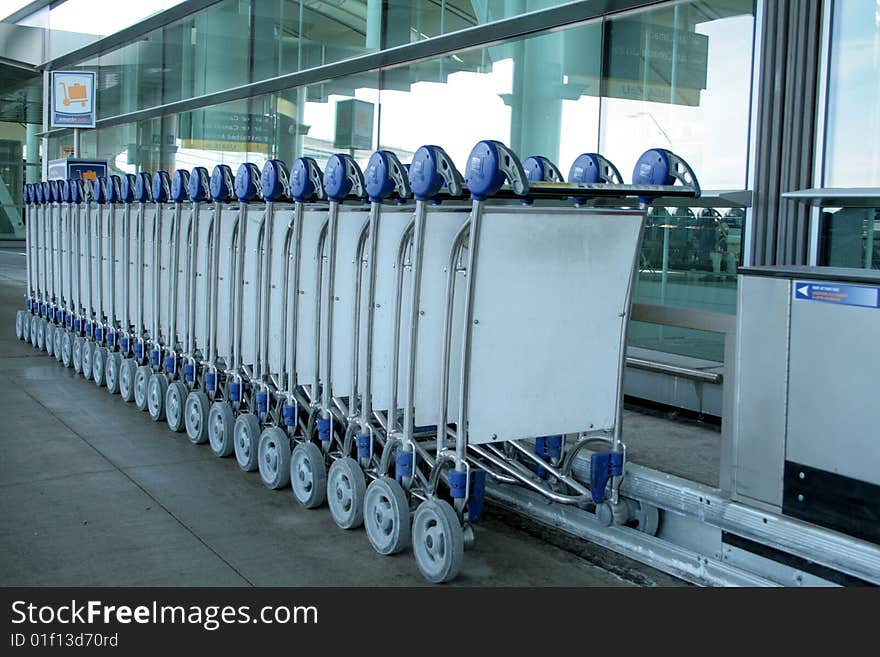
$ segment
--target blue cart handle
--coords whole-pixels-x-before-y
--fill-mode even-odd
[[[339,153],[330,157],[324,171],[324,189],[329,201],[340,203],[347,197],[363,198],[366,194],[363,173],[351,155]]]
[[[294,161],[290,171],[289,184],[290,195],[296,202],[301,203],[311,200],[320,200],[325,198],[323,183],[323,174],[316,161],[310,157],[300,157]]]
[[[668,150],[659,148],[646,151],[638,160],[633,170],[633,185],[648,185],[675,186],[677,181],[683,187],[693,190],[694,197],[699,197],[701,193],[700,186],[694,171],[684,159]],[[639,197],[640,202],[649,203],[656,197],[652,195],[644,195]]]
[[[372,154],[364,174],[366,192],[372,203],[380,203],[394,193],[401,199],[409,198],[412,194],[407,170],[394,153],[386,150],[378,150]]]
[[[446,152],[440,146],[426,145],[419,148],[414,155],[408,170],[408,175],[411,189],[416,201],[426,201],[437,195],[444,186],[448,194],[453,197],[460,196],[463,192],[464,186],[463,179]]]
[[[540,155],[527,157],[522,163],[523,168],[529,182],[542,182],[561,183],[565,182],[563,176],[558,168],[552,161],[545,157]]]
[[[468,158],[467,175],[468,188],[474,200],[481,201],[498,193],[507,180],[516,196],[524,196],[528,194],[530,185],[524,169],[517,156],[502,143],[494,140],[484,140],[475,145]]]

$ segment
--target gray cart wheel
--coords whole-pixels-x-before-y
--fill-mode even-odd
[[[228,402],[218,401],[212,404],[208,417],[208,440],[214,454],[219,457],[229,457],[234,451],[234,417],[232,408]]]
[[[175,432],[180,432],[184,430],[185,426],[185,417],[184,408],[188,393],[186,386],[181,381],[176,381],[169,384],[165,396],[165,413],[167,422],[170,429]]]
[[[364,500],[364,525],[368,539],[376,552],[382,555],[398,554],[411,544],[411,516],[406,494],[396,480],[386,476],[375,480],[367,488]]]
[[[134,381],[134,400],[139,410],[147,410],[148,404],[148,385],[153,372],[150,367],[146,365],[142,365],[137,368]]]
[[[240,468],[246,472],[252,472],[258,470],[258,451],[260,435],[260,426],[258,417],[252,413],[244,412],[237,418],[234,427],[234,448],[236,459]]]
[[[71,367],[73,363],[73,343],[74,339],[72,333],[69,331],[65,331],[62,337],[61,354],[62,364],[66,367]]]
[[[23,325],[25,320],[24,317],[24,311],[18,310],[16,314],[15,330],[17,339],[23,339],[24,334],[24,330]]]
[[[313,443],[301,443],[293,450],[290,467],[290,478],[294,496],[299,503],[307,508],[317,508],[325,501],[327,473],[324,457],[320,449]]]
[[[269,427],[260,434],[258,453],[258,463],[260,475],[265,486],[271,489],[280,489],[286,487],[290,481],[290,465],[291,457],[290,440],[287,434],[278,427]]]
[[[121,398],[126,402],[132,402],[135,398],[135,382],[137,369],[137,364],[134,359],[129,358],[123,360],[120,365],[119,378],[119,387]]]
[[[55,328],[54,324],[47,322],[45,332],[45,343],[44,345],[47,355],[52,356],[54,355],[54,332]]]
[[[31,317],[30,326],[30,341],[33,347],[37,348],[37,343],[39,324],[40,318],[35,315]]]
[[[106,364],[109,353],[105,347],[96,346],[93,352],[93,366],[92,370],[94,383],[99,387],[104,385],[106,381]]]
[[[456,577],[460,569],[463,558],[464,538],[462,527],[453,508],[445,500],[429,499],[421,503],[414,514],[412,533],[413,550],[418,567],[424,577],[433,583],[448,582]]]
[[[81,373],[84,378],[91,379],[93,374],[93,355],[95,347],[95,344],[89,340],[85,340],[82,347],[81,362]]]
[[[67,334],[67,330],[60,326],[55,329],[54,335],[53,352],[55,357],[58,362],[63,362],[63,349],[64,339]]]
[[[208,441],[208,417],[210,404],[206,394],[200,391],[190,391],[187,397],[184,410],[185,426],[188,438],[194,444],[202,444]]]
[[[147,409],[152,420],[157,422],[161,420],[165,419],[165,397],[168,387],[168,380],[166,375],[159,373],[153,373],[150,378],[147,385]]]
[[[106,372],[105,376],[107,389],[110,394],[115,394],[119,392],[119,377],[122,360],[121,354],[117,353],[109,353],[106,362]]]
[[[76,373],[80,373],[82,368],[82,350],[84,339],[80,336],[76,336],[73,341],[72,360],[73,368]]]
[[[26,342],[30,342],[31,336],[31,317],[28,313],[23,313],[22,326],[22,339]]]
[[[36,345],[37,349],[41,351],[44,349],[45,343],[46,322],[42,318],[38,318],[37,324],[36,337]]]
[[[357,528],[363,524],[364,516],[364,500],[366,489],[366,482],[362,469],[354,459],[347,457],[335,461],[330,467],[327,480],[327,501],[332,516],[336,524],[343,529]]]

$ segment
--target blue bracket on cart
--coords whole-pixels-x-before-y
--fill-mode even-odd
[[[700,188],[697,178],[692,169],[684,160],[667,149],[650,149],[641,155],[634,168],[632,185],[655,185],[672,186],[678,181],[683,185],[693,188],[696,196],[700,196]],[[639,201],[649,205],[655,197],[651,196],[640,196]]]
[[[317,428],[319,439],[322,443],[329,442],[331,439],[331,418],[317,418]]]
[[[467,502],[468,521],[473,524],[478,524],[481,520],[483,510],[487,472],[481,468],[471,468],[471,480],[470,491]]]
[[[289,197],[289,173],[285,163],[277,159],[270,159],[264,166],[261,178],[261,187],[263,199],[268,202],[283,201]]]
[[[413,453],[397,449],[395,457],[395,478],[398,483],[402,483],[403,479],[413,475]]]
[[[400,199],[409,198],[412,194],[407,171],[393,152],[380,150],[372,153],[364,174],[366,193],[371,203],[380,203],[395,193]]]
[[[535,441],[535,452],[538,457],[544,461],[549,462],[554,459],[560,459],[562,453],[563,435],[551,435],[545,436],[537,437]],[[536,465],[536,474],[543,479],[547,477],[547,470],[540,465]]]
[[[469,155],[466,172],[467,178],[467,185],[473,199],[479,202],[498,193],[505,183],[509,182],[510,186],[518,196],[526,196],[529,191],[529,181],[525,171],[517,156],[502,143],[494,140],[484,140],[476,144]]]
[[[189,188],[190,176],[189,172],[184,169],[177,169],[174,173],[171,183],[170,198],[175,203],[182,203],[189,200]]]
[[[215,202],[222,203],[229,202],[235,198],[235,181],[230,167],[227,165],[216,165],[212,171],[210,179],[210,191],[211,197]]]
[[[289,186],[290,196],[299,204],[314,199],[321,199],[325,198],[323,183],[323,174],[316,161],[309,157],[300,157],[295,160],[290,171]]]
[[[169,174],[163,170],[159,170],[154,173],[152,181],[152,191],[153,201],[157,203],[168,203],[171,197],[171,184]]]
[[[450,195],[456,197],[462,195],[464,188],[464,180],[444,150],[440,146],[426,145],[419,148],[414,155],[408,170],[409,181],[412,194],[417,201],[427,201],[432,199],[445,187]]]
[[[595,504],[601,504],[604,500],[608,481],[613,477],[623,475],[624,467],[624,453],[620,451],[595,452],[591,457],[590,464],[590,481],[589,485],[591,496]]]
[[[235,195],[241,203],[254,202],[262,200],[262,189],[260,183],[261,177],[261,173],[257,165],[250,163],[243,163],[239,167],[235,176],[234,185]]]
[[[210,183],[210,175],[206,167],[197,166],[192,169],[189,179],[188,190],[190,200],[195,203],[206,202],[211,198]]]
[[[366,194],[363,174],[355,161],[349,154],[335,154],[329,158],[325,168],[323,180],[325,192],[329,201],[338,203],[342,203],[346,197],[354,196],[362,199]]]

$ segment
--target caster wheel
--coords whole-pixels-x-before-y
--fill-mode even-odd
[[[307,508],[317,508],[324,502],[326,491],[327,471],[323,453],[313,442],[298,444],[292,454],[290,468],[290,479],[294,497],[303,506]]]
[[[185,426],[188,438],[194,444],[202,444],[208,441],[208,426],[209,402],[206,394],[199,391],[191,391],[187,396],[184,409]]]
[[[259,438],[258,453],[258,465],[261,478],[265,486],[270,489],[280,489],[286,487],[290,482],[290,463],[291,457],[290,440],[287,434],[281,429],[277,427],[269,427],[263,431]]]
[[[92,342],[88,340],[84,340],[82,348],[81,363],[81,373],[84,378],[89,379],[93,377],[93,358],[96,345]]]
[[[119,378],[119,389],[120,395],[123,401],[128,402],[134,401],[135,383],[137,369],[137,365],[134,359],[123,359],[120,365]]]
[[[424,577],[433,583],[441,583],[450,581],[456,577],[460,569],[463,557],[464,541],[463,530],[457,515],[450,504],[443,500],[429,499],[419,505],[414,515],[412,531],[412,540],[413,550],[418,567]]]
[[[39,325],[40,318],[35,315],[31,317],[30,326],[30,341],[33,347],[37,348],[37,341]]]
[[[106,371],[105,376],[107,390],[111,394],[115,394],[119,392],[119,379],[120,369],[122,362],[122,356],[118,353],[110,353],[107,358],[105,367]]]
[[[134,401],[139,410],[143,411],[147,409],[147,390],[149,381],[152,375],[152,371],[150,367],[146,365],[140,365],[136,371],[134,381]]]
[[[37,349],[41,351],[44,349],[45,345],[46,321],[41,318],[39,318],[37,322],[36,341],[36,345]]]
[[[56,329],[54,333],[53,349],[53,353],[57,361],[63,363],[63,350],[64,340],[67,335],[67,330],[59,326]]]
[[[219,457],[229,457],[234,451],[234,420],[233,411],[229,403],[219,401],[212,404],[208,417],[208,440],[213,453]]]
[[[22,338],[24,341],[29,343],[31,339],[31,316],[27,313],[23,313],[22,320]]]
[[[147,409],[152,420],[157,422],[165,418],[165,397],[168,387],[168,380],[165,374],[153,373],[149,379],[147,385]]]
[[[66,330],[62,336],[61,355],[62,364],[66,367],[71,367],[73,364],[73,344],[74,340],[71,332]]]
[[[165,395],[165,412],[166,420],[170,429],[174,432],[180,432],[184,430],[185,426],[185,420],[184,407],[188,393],[186,386],[181,381],[175,381],[168,385],[167,391]]]
[[[363,471],[358,463],[349,456],[335,461],[329,469],[327,480],[327,498],[329,509],[335,523],[342,529],[350,529],[359,527],[363,524],[364,516],[364,500],[366,489],[366,483]]]
[[[234,427],[234,448],[236,459],[241,469],[246,472],[252,472],[258,470],[258,448],[260,436],[260,427],[258,418],[255,414],[244,412],[237,418]]]
[[[72,364],[75,372],[78,374],[82,371],[82,349],[84,341],[82,337],[76,336],[73,341],[72,354]]]
[[[93,364],[92,373],[95,384],[100,387],[106,384],[106,364],[109,353],[105,347],[96,346],[93,352]]]
[[[45,351],[50,357],[54,355],[54,344],[55,326],[51,323],[46,323],[45,346]]]
[[[24,334],[24,330],[23,326],[24,322],[24,311],[18,310],[16,314],[15,330],[16,334],[16,338],[20,340],[23,339]]]
[[[367,488],[364,500],[364,525],[368,539],[374,550],[381,555],[397,554],[407,548],[411,542],[411,516],[406,494],[396,480],[386,476],[375,480]]]

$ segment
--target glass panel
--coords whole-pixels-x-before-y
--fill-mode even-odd
[[[25,133],[23,126],[14,124],[0,123],[0,239],[19,239],[24,237],[22,188],[24,181],[23,152]]]
[[[844,209],[832,209],[823,211],[820,226],[820,265],[855,268],[880,269],[880,209],[848,208]]]
[[[651,323],[632,321],[629,326],[628,339],[628,346],[663,352],[714,363],[724,363],[724,334],[697,330],[665,326]],[[690,362],[682,363],[686,367],[704,368],[711,363]],[[629,356],[643,356],[630,350]]]
[[[876,0],[836,0],[833,6],[828,93],[824,184],[828,187],[870,187],[880,185],[880,57],[880,2]]]

